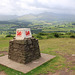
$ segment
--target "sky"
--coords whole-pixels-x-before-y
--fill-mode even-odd
[[[3,15],[18,15],[19,16],[27,14],[37,14],[45,12],[61,13],[70,14],[75,14],[75,0],[0,0],[0,14]]]

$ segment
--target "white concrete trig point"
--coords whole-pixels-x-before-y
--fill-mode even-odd
[[[18,28],[20,29],[16,29],[16,40],[23,40],[25,38],[31,38],[32,36],[30,29],[31,28]]]

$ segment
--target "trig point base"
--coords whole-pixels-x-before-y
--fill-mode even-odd
[[[40,52],[38,41],[37,39],[33,38],[26,38],[22,40],[18,40],[14,39],[9,42],[9,49],[8,58],[17,62],[21,63],[26,64],[41,57]]]

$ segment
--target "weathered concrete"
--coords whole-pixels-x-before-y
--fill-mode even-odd
[[[55,56],[50,55],[41,53],[41,57],[38,59],[31,62],[27,64],[24,64],[18,63],[9,59],[8,60],[8,55],[7,55],[0,57],[0,64],[1,64],[8,67],[16,70],[21,72],[26,73],[37,67],[50,60],[54,58]]]
[[[27,38],[23,40],[11,40],[9,43],[9,49],[8,58],[17,62],[21,63],[26,64],[32,61],[40,58],[41,57],[40,52],[38,41],[37,39],[33,38]]]

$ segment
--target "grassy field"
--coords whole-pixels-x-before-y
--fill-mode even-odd
[[[8,51],[9,41],[9,40],[13,38],[8,38],[2,37],[4,38],[0,38],[0,51]]]
[[[52,39],[47,39],[39,40],[40,51],[43,53],[54,55],[57,56],[55,58],[49,61],[42,65],[31,71],[26,74],[24,74],[20,72],[14,70],[3,66],[1,64],[0,67],[0,71],[6,71],[4,72],[8,75],[39,75],[37,74],[41,75],[46,74],[50,72],[54,73],[58,71],[58,70],[62,70],[67,69],[67,71],[72,71],[70,70],[75,71],[75,63],[72,62],[75,62],[75,59],[74,61],[75,57],[74,59],[72,55],[73,54],[75,54],[75,39],[69,38],[50,38]],[[9,41],[9,40],[13,38],[0,38],[0,51],[8,51]]]

